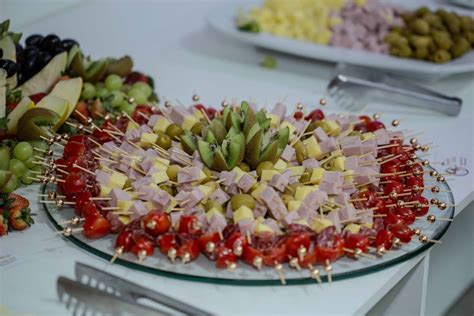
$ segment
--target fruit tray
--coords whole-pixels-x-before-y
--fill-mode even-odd
[[[183,264],[178,261],[173,263],[167,258],[161,255],[149,257],[143,262],[139,262],[136,256],[127,253],[115,260],[113,264],[119,264],[128,268],[162,276],[192,281],[220,284],[239,285],[281,285],[281,275],[273,268],[264,267],[259,271],[247,265],[241,264],[233,271],[216,269],[213,262],[202,256],[190,264]],[[372,258],[361,257],[357,260],[344,257],[332,263],[331,280],[339,280],[356,277],[384,269],[409,259],[419,254],[433,246],[434,242],[421,243],[415,235],[413,241],[392,250],[380,257]],[[95,240],[86,239],[82,234],[74,234],[66,238],[77,246],[86,251],[105,260],[110,261],[114,255],[114,235],[109,235],[103,238]],[[431,222],[424,218],[416,220],[411,227],[419,229],[431,240],[438,241],[450,226],[450,220],[438,220]],[[67,227],[67,223],[74,215],[74,210],[69,207],[59,209],[53,204],[43,204],[44,210],[55,227],[61,231]],[[318,281],[311,277],[308,269],[297,270],[285,265],[282,271],[287,285],[308,284],[313,284]],[[443,182],[438,184],[442,192],[435,194],[429,191],[425,195],[426,199],[436,198],[450,205],[454,204],[454,198],[447,183]],[[454,214],[454,205],[442,210],[434,206],[430,206],[429,214],[445,219],[452,219]],[[46,194],[57,189],[54,184],[46,184],[41,187],[41,193]],[[328,275],[322,267],[320,270],[322,282],[328,282]]]

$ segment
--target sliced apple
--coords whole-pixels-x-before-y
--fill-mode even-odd
[[[67,100],[69,105],[68,110],[64,118],[61,118],[61,125],[67,120],[74,110],[79,99],[80,95],[82,91],[82,78],[78,77],[79,78],[75,78],[66,80],[62,80],[57,83],[52,90],[49,95],[61,98]]]
[[[33,95],[39,93],[47,93],[54,84],[60,77],[66,68],[67,60],[67,52],[64,52],[57,55],[39,72],[31,78],[18,88],[22,93],[23,95],[28,96]]]
[[[17,130],[17,135],[18,139],[23,140],[41,140],[41,137],[49,137],[55,134],[51,129],[51,126],[56,126],[60,120],[60,117],[55,112],[48,109],[35,107],[35,108],[30,109],[24,113],[18,122],[18,125],[22,127]]]
[[[8,117],[7,128],[8,134],[12,135],[16,135],[18,122],[21,117],[28,110],[34,107],[35,105],[33,101],[28,97],[24,97],[13,110],[9,113]]]
[[[51,128],[55,131],[58,130],[61,125],[65,122],[68,117],[70,105],[69,106],[69,101],[63,98],[55,96],[50,94],[44,97],[37,105],[38,108],[43,108],[51,110],[55,112],[61,118],[56,125]]]

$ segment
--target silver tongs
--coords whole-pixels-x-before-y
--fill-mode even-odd
[[[331,80],[327,88],[330,96],[342,107],[352,110],[360,110],[367,102],[377,98],[388,100],[404,105],[437,111],[451,116],[455,116],[459,114],[462,106],[462,99],[455,97],[444,95],[435,91],[407,81],[401,78],[396,78],[385,75],[379,72],[371,71],[357,67],[351,66],[338,66],[337,70],[339,74]]]
[[[165,295],[146,288],[111,274],[81,263],[76,263],[75,272],[77,280],[73,280],[63,277],[59,277],[57,281],[57,291],[59,299],[66,304],[67,308],[73,310],[74,314],[87,314],[89,313],[103,315],[172,315],[179,313],[190,315],[212,315],[207,312]],[[160,308],[150,306],[140,303],[140,299],[147,299],[160,304]]]

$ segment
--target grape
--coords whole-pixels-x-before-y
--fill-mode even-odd
[[[35,159],[33,156],[24,161],[24,163],[26,167],[31,169],[32,168],[36,166],[37,165],[33,162],[36,161],[36,157]]]
[[[32,184],[34,180],[31,178],[35,178],[35,174],[30,171],[32,170],[27,170],[21,177],[21,182],[27,185]]]
[[[109,91],[102,85],[97,84],[95,87],[96,91],[96,97],[98,97],[103,99],[109,95]]]
[[[136,104],[145,104],[147,101],[147,96],[140,90],[132,88],[128,93],[129,96],[134,98]]]
[[[40,149],[45,151],[49,149],[49,148],[48,144],[44,141],[40,140],[32,140],[34,141],[29,141],[29,142],[33,148],[35,148]]]
[[[12,174],[9,180],[1,189],[2,193],[10,193],[12,192],[18,187],[19,183],[18,178],[16,175]]]
[[[20,142],[15,146],[13,151],[14,157],[22,161],[24,161],[33,156],[33,148],[31,144],[27,142]]]
[[[10,157],[10,148],[8,147],[1,147],[0,150],[0,170],[8,170]]]
[[[114,107],[118,107],[124,102],[126,102],[125,97],[123,93],[119,91],[113,91],[112,94],[113,97],[111,101],[111,105]]]
[[[40,164],[34,164],[36,165],[29,170],[31,170],[37,172],[43,172],[43,166]]]
[[[122,79],[121,77],[115,74],[111,74],[109,75],[108,75],[105,81],[105,87],[110,91],[118,91],[122,88],[123,84]]]
[[[90,83],[86,82],[87,83],[84,83],[82,92],[81,97],[86,100],[88,100],[94,98],[96,95],[96,89],[94,85]]]
[[[27,169],[24,163],[20,160],[14,158],[10,160],[9,169],[12,173],[18,177],[20,177],[25,173]]]
[[[132,113],[135,109],[135,105],[132,103],[127,102],[123,102],[120,107],[121,112],[122,111],[124,111],[128,114],[131,115]]]
[[[153,92],[152,89],[147,83],[143,82],[137,82],[132,85],[132,89],[136,89],[141,91],[146,95],[147,99],[152,93]]]

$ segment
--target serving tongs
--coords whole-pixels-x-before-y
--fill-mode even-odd
[[[358,67],[342,65],[337,67],[338,74],[331,80],[327,88],[329,94],[335,102],[344,108],[355,111],[359,110],[368,102],[378,98],[395,102],[398,104],[432,110],[451,116],[455,116],[459,114],[462,106],[462,99],[455,97],[445,95],[432,90],[407,81],[405,79],[392,77],[372,70],[372,71]]]
[[[68,309],[72,309],[74,314],[87,314],[89,313],[103,315],[174,315],[178,313],[190,315],[212,315],[207,312],[175,299],[131,282],[111,274],[81,263],[76,263],[75,270],[76,280],[72,280],[65,277],[59,277],[57,281],[57,291],[59,299],[66,304]],[[155,302],[167,308],[159,308],[146,305],[139,302],[142,299],[147,299]]]

